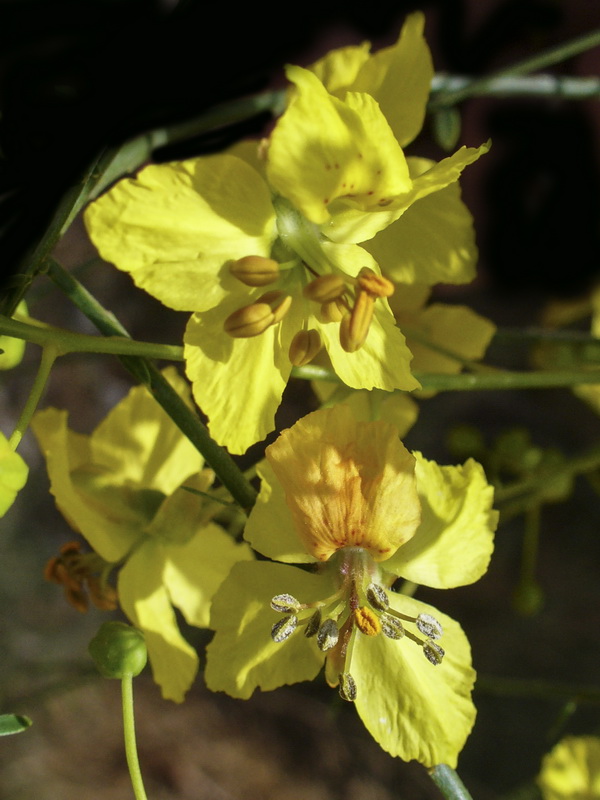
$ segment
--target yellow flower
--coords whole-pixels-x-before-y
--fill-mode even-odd
[[[600,738],[591,736],[567,737],[562,740],[544,757],[537,781],[544,800],[600,800]]]
[[[339,377],[351,388],[414,389],[419,387],[409,370],[411,354],[387,304],[394,286],[380,273],[387,268],[360,245],[395,223],[417,202],[455,183],[464,167],[476,160],[488,147],[466,148],[414,175],[395,132],[393,86],[412,94],[398,106],[406,112],[411,132],[423,117],[431,73],[420,67],[418,83],[401,72],[430,61],[423,37],[414,33],[422,17],[417,14],[388,57],[368,56],[358,78],[387,99],[392,127],[376,99],[363,88],[345,92],[343,98],[329,92],[314,71],[289,66],[287,74],[296,91],[258,158],[255,144],[245,143],[224,154],[144,168],[135,179],[123,180],[86,210],[86,226],[102,257],[131,274],[134,282],[173,309],[193,312],[185,333],[186,370],[198,404],[208,416],[212,436],[238,454],[274,428],[274,415],[293,366],[308,363],[324,346]],[[428,264],[429,238],[421,237],[422,263]],[[440,280],[428,269],[425,280]],[[443,232],[454,235],[450,225]]]
[[[202,457],[142,385],[133,389],[87,437],[67,428],[67,412],[49,408],[35,415],[32,427],[46,458],[51,485],[58,506],[72,527],[83,535],[101,558],[119,568],[117,587],[119,603],[131,621],[144,632],[154,676],[165,698],[182,701],[198,670],[198,656],[179,631],[173,606],[179,609],[189,624],[208,628],[210,599],[235,562],[253,557],[247,545],[238,545],[211,519],[218,506],[182,487],[208,493],[214,474],[203,467]],[[190,402],[188,387],[172,368],[164,373],[179,395]],[[49,577],[57,577],[54,563]]]
[[[19,491],[26,484],[28,473],[28,468],[22,457],[11,448],[8,441],[4,435],[0,433],[0,516],[3,516],[12,505]]]
[[[492,550],[497,514],[491,510],[492,492],[479,465],[470,460],[462,467],[442,467],[404,449],[393,426],[383,422],[357,422],[344,405],[310,414],[284,433],[266,450],[267,462],[261,468],[262,485],[258,501],[248,520],[245,537],[257,551],[280,563],[257,562],[236,565],[215,597],[210,620],[217,633],[207,650],[206,682],[209,688],[247,699],[257,687],[266,690],[315,677],[325,661],[327,682],[354,704],[368,730],[385,750],[406,760],[415,759],[428,766],[438,763],[454,764],[474,721],[475,711],[470,696],[474,679],[468,643],[458,624],[424,603],[390,590],[398,576],[436,588],[448,588],[471,583],[485,572]]]

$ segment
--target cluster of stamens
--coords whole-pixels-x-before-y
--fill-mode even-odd
[[[113,610],[117,608],[117,595],[115,589],[106,582],[106,569],[111,567],[95,553],[81,553],[81,545],[77,542],[71,542],[62,546],[60,550],[60,555],[53,557],[47,562],[44,572],[44,577],[48,580],[63,586],[67,601],[79,611],[84,612],[88,611],[90,599],[96,608],[103,610]]]
[[[388,594],[383,587],[375,583],[370,583],[365,590],[358,591],[356,582],[352,579],[349,594],[345,585],[337,592],[326,600],[303,604],[290,594],[279,594],[271,599],[271,609],[285,615],[272,626],[271,635],[276,643],[284,642],[297,630],[303,628],[305,637],[315,637],[318,648],[335,659],[338,668],[338,686],[341,697],[351,702],[357,697],[357,685],[351,673],[352,650],[354,645],[356,632],[368,636],[383,635],[393,640],[407,639],[420,646],[426,658],[433,666],[441,664],[445,650],[436,642],[443,634],[442,625],[431,615],[422,613],[415,617],[403,614],[390,607]],[[410,629],[409,624],[415,625],[417,633]]]
[[[340,344],[345,351],[351,353],[361,348],[366,340],[373,317],[376,299],[390,297],[395,289],[391,282],[368,267],[363,267],[356,279],[341,273],[330,273],[319,275],[304,263],[305,270],[315,276],[303,289],[304,297],[318,305],[317,316],[322,323],[337,322],[340,326]],[[262,295],[252,303],[237,310],[226,318],[223,329],[233,338],[247,338],[257,336],[281,321],[290,309],[292,302],[292,296],[283,291],[271,290]],[[259,256],[247,256],[230,264],[230,273],[244,284],[256,288],[274,284],[279,280],[281,272],[277,261]],[[302,366],[310,362],[322,348],[321,337],[316,329],[302,329],[295,334],[289,347],[289,359],[294,366]]]

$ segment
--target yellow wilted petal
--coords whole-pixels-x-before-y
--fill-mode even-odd
[[[390,557],[397,548],[412,537],[419,523],[420,511],[414,476],[414,460],[399,440],[395,428],[383,422],[364,423],[356,421],[347,407],[340,406],[309,414],[283,433],[266,451],[266,456],[277,478],[284,487],[287,502],[299,536],[307,552],[319,560],[326,560],[337,550],[351,545],[365,548],[377,562]]]
[[[404,156],[376,102],[366,94],[349,94],[344,103],[329,94],[314,74],[298,67],[289,67],[287,73],[298,89],[291,104],[279,121],[271,136],[268,154],[267,175],[275,190],[292,201],[307,218],[318,224],[326,223],[330,218],[329,205],[337,201],[343,205],[348,202],[362,214],[390,197],[410,190],[411,182]]]
[[[487,569],[493,548],[493,536],[498,520],[498,512],[492,509],[493,487],[488,484],[481,466],[471,458],[462,466],[441,466],[415,452],[417,484],[422,511],[421,523],[412,539],[399,549],[385,565],[386,569],[409,580],[435,588],[451,588],[472,583],[480,578]]]
[[[164,581],[163,573],[165,560],[163,546],[148,539],[128,560],[119,573],[118,590],[120,604],[131,621],[144,632],[154,679],[159,684],[164,698],[182,702],[198,671],[198,657],[195,651],[181,635]]]
[[[231,155],[224,154],[168,164],[145,167],[136,178],[122,180],[105,194],[90,204],[84,218],[89,235],[103,258],[131,275],[136,284],[170,307],[180,310],[197,311],[214,307],[236,283],[227,266],[229,262],[247,255],[269,256],[270,246],[275,237],[275,217],[269,189],[262,177],[244,161]]]
[[[356,709],[367,729],[382,748],[394,756],[410,762],[413,758],[428,768],[441,762],[455,768],[458,756],[472,728],[476,712],[470,697],[476,673],[472,669],[469,643],[458,623],[433,608],[411,598],[389,593],[390,605],[401,613],[416,617],[420,613],[432,614],[442,625],[444,633],[442,642],[445,654],[442,664],[429,664],[420,647],[405,638],[399,641],[382,636],[364,637],[357,636],[352,656],[351,672],[357,686]]]

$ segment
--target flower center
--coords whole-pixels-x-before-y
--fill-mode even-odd
[[[351,701],[355,700],[359,689],[352,673],[352,653],[358,636],[372,637],[383,635],[393,640],[405,639],[420,647],[426,659],[433,665],[441,664],[445,652],[437,642],[444,632],[438,620],[430,614],[422,613],[416,617],[402,613],[391,607],[388,591],[381,585],[379,567],[363,548],[349,547],[336,552],[325,566],[337,572],[339,587],[329,598],[305,604],[286,592],[271,599],[271,608],[283,615],[272,627],[271,636],[276,643],[282,643],[298,630],[303,629],[306,638],[316,637],[317,647],[327,655],[327,678],[331,685],[338,685],[341,698]]]
[[[224,324],[225,331],[234,338],[246,338],[259,335],[282,320],[292,305],[289,276],[294,269],[296,288],[301,287],[302,298],[315,304],[314,313],[322,324],[339,323],[340,344],[346,352],[354,352],[361,348],[366,340],[373,317],[376,299],[390,297],[394,291],[394,284],[365,265],[356,277],[350,276],[332,262],[324,246],[326,240],[316,225],[308,221],[283,198],[274,196],[273,203],[277,216],[278,237],[273,246],[274,254],[279,260],[250,254],[230,264],[230,273],[244,284],[254,288],[278,284],[283,288],[267,292],[228,316]],[[302,329],[295,334],[289,347],[289,359],[294,366],[301,366],[310,362],[322,348],[321,336],[317,330],[308,327],[309,306]]]

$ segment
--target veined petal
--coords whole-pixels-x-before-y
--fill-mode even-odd
[[[321,226],[323,232],[331,241],[351,243],[367,241],[400,218],[413,203],[448,186],[457,180],[464,168],[475,161],[490,149],[489,142],[477,148],[462,147],[452,155],[435,164],[431,169],[415,178],[410,190],[392,198],[390,203],[378,209],[372,208],[370,214],[365,214],[361,209],[349,207],[338,211],[326,224]]]
[[[165,551],[159,543],[148,540],[129,558],[119,574],[118,591],[120,604],[131,621],[144,632],[154,679],[161,686],[163,698],[182,702],[198,671],[198,657],[195,651],[180,634],[164,581]]]
[[[26,483],[28,473],[28,469],[27,465],[19,454],[13,451],[4,435],[0,433],[0,516],[3,516],[13,503],[18,492]]]
[[[377,260],[385,274],[395,282],[407,284],[468,283],[475,277],[477,254],[472,216],[462,201],[459,183],[455,182],[415,202],[394,222],[363,245]],[[431,168],[433,163],[427,159],[409,158],[408,163],[414,178]]]
[[[249,255],[268,256],[275,233],[275,216],[268,187],[259,174],[243,160],[226,154],[167,164],[147,166],[133,179],[122,180],[87,208],[85,220],[89,235],[103,258],[131,275],[136,284],[173,309],[191,311],[208,309],[217,304],[227,292],[231,278],[225,265],[230,260]]]
[[[182,545],[173,544],[165,548],[165,561],[163,579],[172,603],[181,610],[187,622],[192,625],[203,628],[209,627],[210,609],[212,598],[234,564],[240,561],[249,561],[254,559],[251,549],[244,543],[238,544],[219,526],[214,523],[209,523],[196,531],[188,542]]]
[[[67,427],[67,412],[50,408],[37,413],[33,418],[31,427],[46,458],[52,493],[55,497],[57,505],[71,526],[85,537],[93,548],[107,561],[114,562],[123,558],[142,534],[139,519],[131,512],[124,519],[115,513],[108,515],[97,509],[92,497],[80,492],[73,481],[72,473],[93,463],[89,438],[72,432]]]
[[[287,73],[290,80],[296,84],[297,92],[271,135],[267,164],[267,173],[270,184],[282,195],[288,198],[310,220],[318,224],[328,223],[330,216],[329,205],[335,201],[345,202],[348,197],[358,215],[364,214],[396,195],[410,191],[411,182],[403,153],[376,102],[367,94],[350,93],[344,103],[329,94],[314,74],[300,67],[288,67]]]
[[[363,636],[357,633],[352,657],[351,672],[357,685],[356,709],[367,729],[385,751],[406,761],[414,759],[429,768],[442,762],[455,768],[458,756],[472,728],[476,712],[470,697],[476,673],[472,669],[469,643],[458,623],[435,609],[416,600],[389,592],[390,605],[398,611],[415,617],[420,613],[432,614],[442,625],[444,632],[442,643],[446,655],[440,665],[429,664],[420,647],[405,638],[398,641],[383,636]]]
[[[274,427],[274,416],[291,371],[291,363],[287,355],[292,337],[302,325],[301,311],[294,303],[281,323],[270,327],[260,335],[245,339],[229,337],[223,330],[223,323],[229,313],[235,310],[230,297],[228,302],[209,312],[192,315],[187,326],[184,339],[184,353],[188,378],[192,382],[194,397],[203,412],[208,415],[211,435],[233,453],[244,453],[250,445],[263,439]]]
[[[324,657],[313,639],[308,639],[298,630],[284,642],[276,643],[271,636],[271,627],[280,618],[270,607],[270,600],[278,594],[289,593],[305,602],[312,602],[327,598],[335,589],[327,576],[312,574],[297,568],[268,562],[242,562],[235,566],[214,597],[211,612],[211,625],[217,632],[208,647],[205,677],[207,685],[212,691],[226,691],[230,696],[247,699],[257,687],[266,692],[283,685],[313,679],[322,667]]]
[[[423,36],[425,17],[420,11],[407,16],[396,45],[380,50],[365,61],[350,88],[354,91],[365,92],[374,97],[389,123],[400,145],[404,147],[416,137],[423,124],[434,70],[430,50]]]
[[[214,473],[207,469],[186,479],[184,483],[163,499],[149,523],[145,528],[145,534],[154,538],[164,545],[172,545],[181,546],[188,542],[214,515],[217,506],[208,499],[188,489],[207,493],[214,480]]]
[[[380,419],[393,425],[398,431],[398,436],[403,437],[414,425],[418,416],[419,408],[416,402],[407,395],[399,392],[391,393],[380,390],[356,390],[326,382],[314,381],[311,385],[322,405],[329,407],[342,403],[350,407],[354,417],[358,420],[371,422]],[[331,397],[335,392],[335,400]],[[346,390],[340,393],[339,389]]]
[[[385,560],[403,543],[411,538],[419,523],[420,511],[416,490],[413,459],[399,440],[395,428],[383,422],[364,423],[356,421],[347,407],[343,405],[309,414],[281,434],[274,444],[267,448],[265,454],[286,494],[286,501],[306,551],[319,560],[326,560],[341,547],[354,546],[365,548],[377,562]]]
[[[418,314],[409,327],[414,327],[419,335],[444,348],[455,353],[463,359],[478,360],[484,355],[496,329],[495,325],[466,306],[454,306],[436,303],[428,307]],[[412,369],[417,372],[445,373],[449,374],[461,372],[462,363],[430,348],[422,339],[411,339],[410,332],[406,332],[413,356]],[[398,324],[403,327],[402,315],[399,315]]]
[[[462,466],[441,466],[415,452],[417,483],[422,510],[422,521],[413,538],[399,549],[385,564],[386,569],[409,580],[435,588],[451,588],[472,583],[480,578],[487,569],[493,548],[493,535],[498,519],[498,512],[492,509],[493,489],[487,482],[482,467],[471,458]]]
[[[256,470],[261,480],[260,494],[250,514],[244,532],[244,537],[256,551],[276,561],[295,564],[315,562],[315,557],[306,552],[298,535],[292,515],[286,501],[285,492],[268,461],[262,461]]]
[[[120,482],[158,490],[169,496],[188,476],[199,473],[203,464],[203,458],[178,427],[160,406],[145,386],[136,386],[112,409],[91,435],[91,461],[104,467],[109,471],[115,484]],[[190,387],[184,379],[179,376],[173,367],[169,367],[162,373],[177,393],[188,405],[192,404]]]

